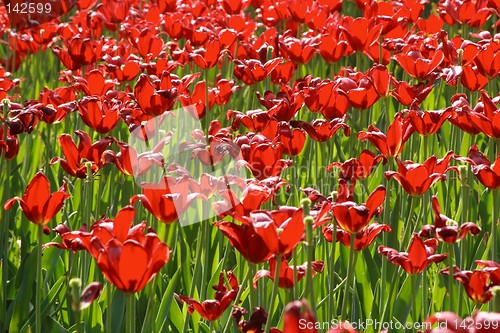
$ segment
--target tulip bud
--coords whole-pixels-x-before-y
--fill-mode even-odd
[[[71,306],[74,312],[75,311],[80,311],[80,294],[81,284],[81,279],[77,278],[72,278],[69,282],[71,301]]]

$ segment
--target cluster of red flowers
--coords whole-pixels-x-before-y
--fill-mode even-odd
[[[4,7],[0,7],[0,34],[8,37],[8,58],[0,59],[0,99],[7,98],[0,119],[0,158],[16,159],[24,137],[42,124],[50,127],[76,119],[86,126],[57,137],[63,155],[51,157],[50,166],[58,164],[69,177],[86,179],[111,166],[130,179],[156,168],[166,173],[159,182],[141,183],[142,192],[127,198],[131,206],[140,201],[146,210],[162,223],[175,223],[195,201],[218,197],[212,208],[221,220],[213,224],[249,264],[268,264],[253,276],[253,288],[259,288],[259,278],[268,277],[281,288],[291,288],[310,271],[311,276],[322,272],[326,264],[320,259],[290,266],[289,260],[305,237],[309,214],[328,242],[339,242],[357,252],[369,247],[381,232],[393,232],[391,221],[374,222],[391,203],[387,187],[396,181],[410,197],[421,197],[452,172],[459,173],[457,162],[468,163],[476,179],[489,190],[500,191],[500,150],[492,155],[485,142],[500,140],[500,97],[486,85],[500,74],[500,37],[491,33],[493,17],[499,17],[500,1],[482,0],[469,1],[439,0],[432,15],[423,14],[430,6],[426,0],[355,1],[360,17],[344,16],[342,0],[157,0],[145,2],[136,0],[75,0],[77,10],[66,22],[55,20],[17,32]],[[127,294],[141,291],[169,260],[169,248],[145,222],[133,225],[135,208],[125,205],[112,220],[102,217],[85,230],[71,231],[65,224],[54,228],[63,240],[59,248],[88,251],[108,281]],[[381,244],[377,252],[412,275],[421,273],[432,263],[441,263],[447,255],[436,253],[440,243],[456,243],[468,234],[477,235],[482,231],[474,222],[460,225],[442,213],[436,196],[430,202],[435,215],[434,225],[426,225],[412,235],[407,253]],[[335,140],[337,156],[328,156],[328,171],[340,170],[336,195],[309,188],[302,190],[314,205],[310,208],[274,204],[281,190],[298,185],[286,178],[286,170],[296,165],[309,139],[331,151]],[[216,177],[206,173],[198,179],[162,154],[174,134],[146,128],[149,120],[182,112],[206,122],[206,134],[194,130],[181,145],[182,152],[210,167],[238,158],[237,167],[247,167],[250,177]],[[40,171],[30,182],[23,197],[8,200],[3,207],[8,210],[18,201],[28,221],[47,226],[70,196],[65,184],[51,195],[48,178]],[[20,79],[11,79],[30,56],[39,52],[51,52],[65,69],[59,73],[60,88],[44,88],[36,98],[18,103]],[[454,131],[481,138],[482,147],[472,143],[467,156],[460,156],[458,143],[444,157],[428,154],[419,162],[406,146],[410,139],[437,137],[445,123]],[[474,301],[484,303],[493,298],[492,287],[500,285],[500,272],[496,259],[477,262],[484,267],[473,271],[444,271],[465,285],[465,291]],[[230,288],[225,285],[222,272],[213,299],[200,302],[184,295],[177,298],[208,321],[216,321],[238,296],[241,287],[233,271],[225,272]],[[242,332],[262,332],[268,317],[262,306],[254,311],[249,320],[242,319],[248,311],[235,305],[233,314]],[[285,308],[283,332],[298,332],[298,319],[308,306],[296,300]],[[362,204],[355,191],[383,163],[385,183],[375,188]],[[120,128],[126,128],[148,144],[152,137],[161,137],[150,151],[140,152],[121,139]],[[425,110],[423,104],[428,95],[438,96],[445,87],[457,92],[440,110]],[[376,127],[369,114],[376,103],[398,103],[405,109],[390,114],[389,107]],[[238,98],[246,98],[251,92],[254,96],[249,110],[222,110]],[[469,35],[453,36],[443,28],[458,25],[477,31]],[[303,68],[327,66],[327,78],[305,73]],[[366,148],[352,156],[343,157],[347,146]],[[349,66],[349,56],[359,59],[356,67]]]

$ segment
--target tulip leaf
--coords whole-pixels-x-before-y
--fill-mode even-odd
[[[65,284],[66,280],[66,276],[61,276],[54,284],[50,290],[47,296],[42,301],[41,307],[42,317],[48,316],[49,312],[53,306],[55,300],[57,296],[60,292]],[[35,313],[31,311],[29,318],[23,326],[19,332],[22,333],[29,332],[29,326],[33,327],[35,323]]]
[[[175,328],[176,332],[182,332],[183,322],[183,314],[178,305],[177,302],[172,302],[169,308],[169,314],[168,318],[174,327],[172,328]],[[168,328],[167,330],[163,330],[166,332],[169,332]]]
[[[16,276],[16,281],[20,281],[20,285],[13,304],[13,310],[9,328],[9,332],[16,333],[20,330],[23,324],[27,321],[27,317],[30,311],[30,301],[32,297],[33,285],[36,279],[36,269],[31,268],[36,267],[37,253],[37,249],[35,246],[24,262],[22,262]]]
[[[124,318],[125,310],[125,294],[117,289],[115,289],[111,304],[112,309],[111,312],[111,324],[112,332],[118,332],[122,331],[122,323]]]
[[[168,315],[168,310],[171,306],[172,301],[174,292],[178,284],[179,279],[181,275],[180,273],[181,269],[179,267],[171,279],[161,301],[161,302],[155,321],[155,332],[164,332],[164,327],[167,321]]]

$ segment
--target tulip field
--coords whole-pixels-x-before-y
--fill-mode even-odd
[[[188,333],[298,333],[491,333],[500,332],[500,19],[500,0],[477,0],[0,0],[0,333],[34,333]]]

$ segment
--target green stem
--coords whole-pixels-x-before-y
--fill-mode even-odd
[[[454,248],[452,243],[448,243],[447,245],[448,249],[448,266],[449,270],[448,279],[448,283],[449,303],[449,311],[454,311],[455,307],[454,306],[453,282],[454,278],[453,277],[453,264],[454,252]]]
[[[274,303],[278,289],[279,277],[282,256],[280,255],[276,257],[276,265],[274,275],[274,279],[273,283],[271,296],[269,300],[267,311],[268,311],[268,316],[264,332],[269,332],[270,330],[272,318],[272,312],[274,307]]]
[[[41,333],[41,327],[42,323],[41,314],[41,291],[43,287],[41,278],[42,274],[42,245],[43,227],[42,223],[37,225],[38,231],[37,257],[37,262],[36,279],[37,283],[36,290],[35,311],[36,321],[36,333]]]
[[[331,319],[336,316],[336,312],[334,299],[335,279],[335,273],[334,269],[337,243],[336,242],[337,224],[336,220],[333,220],[332,242],[332,246],[331,251],[329,262],[329,286],[328,313]]]
[[[412,302],[413,302],[411,307],[412,311],[412,319],[414,323],[418,322],[418,314],[416,305],[417,301],[417,297],[418,291],[416,285],[416,281],[417,275],[415,274],[411,274],[410,277],[411,281]]]
[[[348,268],[346,283],[344,287],[344,294],[342,306],[342,311],[341,320],[343,321],[348,320],[347,315],[347,307],[350,302],[348,300],[349,289],[352,287],[354,276],[354,262],[355,254],[354,247],[355,239],[355,235],[351,233],[350,238],[349,257]]]
[[[126,293],[126,309],[127,313],[126,324],[126,333],[136,333],[135,330],[135,295],[132,293]]]
[[[76,329],[76,333],[82,333],[83,331],[81,327],[81,312],[82,311],[79,310],[75,311],[75,315]]]
[[[391,212],[390,201],[391,196],[390,187],[390,182],[385,179],[385,176],[384,179],[386,190],[386,195],[384,204],[383,219],[383,223],[389,225],[394,229],[393,223],[391,223],[390,218],[390,210]],[[387,260],[382,260],[381,267],[381,285],[380,292],[379,305],[385,304],[385,297],[386,289],[388,264]],[[388,244],[389,239],[387,233],[383,233],[382,238],[382,244],[386,247]],[[392,157],[389,157],[387,164],[387,169],[390,170],[390,166],[392,165],[393,159]],[[387,107],[386,112],[387,113],[389,112]]]
[[[306,228],[307,258],[306,285],[307,285],[307,296],[309,297],[309,301],[312,310],[316,318],[316,300],[314,294],[313,277],[312,268],[312,264],[314,257],[314,248],[313,225],[314,221],[312,217],[308,216],[305,220],[306,224]]]
[[[113,317],[111,316],[112,310],[112,300],[111,283],[108,283],[106,287],[106,300],[107,304],[106,311],[106,332],[108,333],[112,333],[111,318]]]

